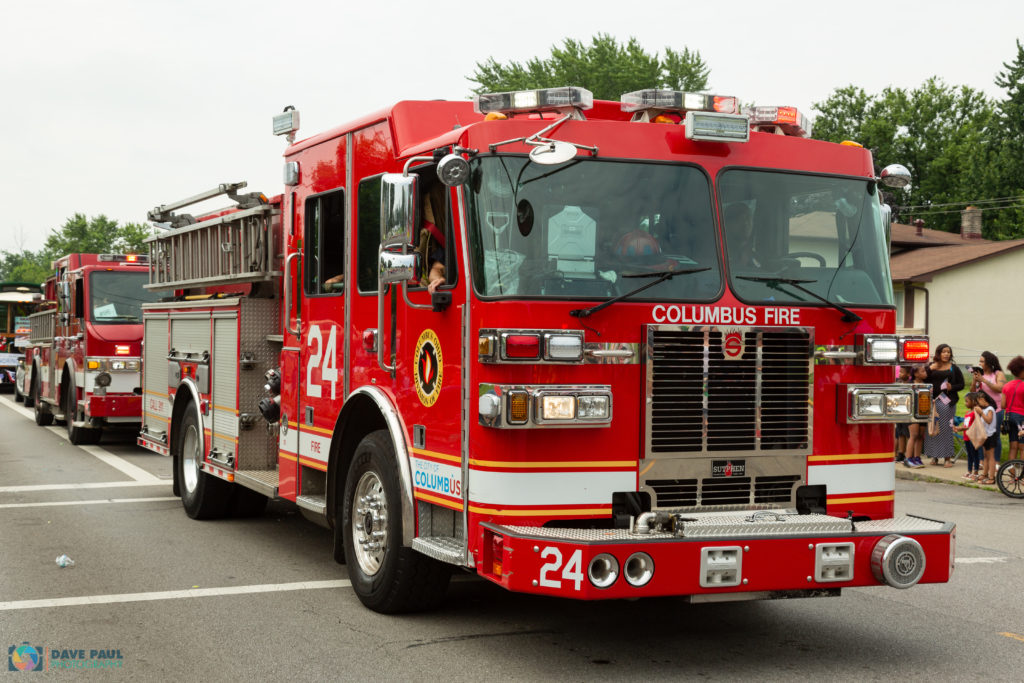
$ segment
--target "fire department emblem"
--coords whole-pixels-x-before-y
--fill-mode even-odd
[[[724,334],[722,344],[722,350],[724,357],[728,360],[737,360],[741,358],[744,350],[743,335],[741,331],[729,331]]]
[[[443,361],[440,343],[435,333],[429,329],[425,329],[421,334],[416,345],[414,355],[414,382],[419,399],[424,406],[431,407],[436,401],[439,396],[443,377]]]

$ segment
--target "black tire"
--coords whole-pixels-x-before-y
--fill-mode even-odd
[[[996,483],[1000,491],[1011,498],[1024,499],[1024,460],[1018,459],[1014,459],[1002,464],[997,471],[996,479]]]
[[[401,503],[394,449],[387,430],[379,430],[366,436],[357,447],[345,481],[341,519],[345,557],[351,583],[356,595],[365,606],[379,613],[397,613],[425,610],[438,606],[443,599],[451,574],[449,566],[402,545]],[[368,530],[381,535],[376,542],[377,547],[365,545],[373,542],[366,536]]]
[[[75,426],[74,421],[77,411],[77,389],[69,382],[64,385],[66,389],[64,393],[64,415],[69,441],[75,445],[90,445],[98,443],[102,434],[102,430]]]
[[[244,487],[236,483],[234,484],[229,506],[231,516],[237,518],[249,518],[262,516],[265,511],[269,501],[268,497],[250,489]]]
[[[193,405],[188,405],[177,429],[174,457],[179,469],[178,475],[183,506],[188,516],[194,519],[214,519],[223,517],[226,513],[231,497],[231,484],[210,474],[203,472],[200,468],[203,457],[203,435]]]
[[[41,383],[38,374],[33,377],[32,390],[32,395],[34,398],[34,413],[35,421],[38,426],[47,426],[53,423],[54,417],[48,405],[41,399]]]

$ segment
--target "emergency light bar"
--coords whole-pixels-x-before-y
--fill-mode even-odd
[[[560,87],[543,89],[478,94],[473,97],[474,111],[481,114],[496,113],[503,114],[572,109],[590,110],[593,105],[593,96],[590,91],[579,87]]]
[[[811,121],[794,107],[755,106],[748,113],[750,117],[750,124],[756,130],[801,137],[810,137]]]
[[[706,112],[688,111],[684,120],[685,138],[700,141],[737,142],[747,142],[749,138],[749,122],[747,116]]]
[[[647,89],[623,94],[620,98],[622,112],[634,112],[654,109],[675,112],[681,115],[689,111],[715,112],[729,114],[740,114],[738,103],[735,97],[667,90]]]
[[[130,254],[100,254],[98,257],[98,261],[103,262],[115,262],[138,263],[148,263],[149,259],[148,255]]]

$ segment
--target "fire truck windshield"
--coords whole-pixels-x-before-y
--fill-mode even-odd
[[[95,324],[140,324],[142,320],[141,304],[158,300],[158,293],[146,289],[142,286],[148,283],[148,272],[96,271],[89,275],[89,321]]]
[[[467,191],[470,243],[474,285],[479,295],[498,297],[546,297],[566,299],[608,299],[636,290],[639,282],[626,276],[654,274],[655,284],[633,298],[655,300],[713,301],[721,295],[722,281],[708,176],[700,169],[690,166],[579,158],[555,167],[535,164],[520,156],[488,156],[475,158]],[[686,277],[656,277],[666,271],[691,271]]]
[[[867,180],[748,170],[725,170],[718,182],[731,287],[739,298],[748,302],[798,302],[819,306],[819,301],[843,305],[892,305],[892,298],[886,241],[877,193]],[[800,287],[779,285],[788,281],[801,283]]]

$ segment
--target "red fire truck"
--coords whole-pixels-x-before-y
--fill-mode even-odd
[[[897,164],[876,175],[867,149],[806,139],[807,121],[791,107],[763,108],[740,114],[734,98],[666,91],[627,92],[619,102],[596,101],[580,87],[480,95],[473,102],[407,101],[296,143],[297,111],[275,116],[275,133],[290,136],[284,156],[284,193],[271,199],[233,183],[153,210],[149,218],[166,230],[150,240],[150,289],[175,293],[175,300],[146,306],[142,445],[174,458],[174,490],[194,519],[260,512],[268,497],[286,498],[334,531],[334,550],[364,605],[385,613],[436,605],[454,568],[474,572],[512,591],[586,599],[676,595],[702,601],[836,595],[845,587],[946,582],[954,566],[953,524],[894,513],[893,423],[926,420],[931,405],[927,386],[893,383],[895,365],[928,358],[928,339],[897,336],[887,250],[888,216],[880,188],[908,183],[908,172]],[[226,193],[236,206],[196,217],[178,210]]]
[[[52,304],[29,317],[29,338],[26,352],[23,390],[27,407],[34,407],[36,424],[46,427],[56,419],[66,424],[70,441],[75,444],[90,444],[98,442],[105,427],[138,428],[142,403],[140,373],[142,330],[141,303],[155,300],[156,295],[143,288],[148,278],[147,257],[133,254],[70,254],[53,262],[54,274],[44,284],[44,297]]]

